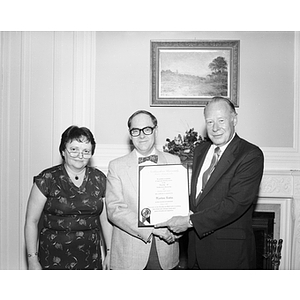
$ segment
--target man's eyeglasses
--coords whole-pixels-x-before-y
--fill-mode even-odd
[[[82,155],[82,157],[85,158],[90,158],[92,155],[91,150],[87,150],[87,149],[82,151],[82,152],[77,149],[70,149],[70,152],[67,148],[66,150],[72,158],[76,158],[80,156],[81,153]]]
[[[151,135],[156,126],[152,127],[148,126],[149,127],[145,127],[141,129],[137,128],[133,128],[129,131],[131,136],[134,137],[138,137],[142,131],[143,133],[143,134],[147,135]]]

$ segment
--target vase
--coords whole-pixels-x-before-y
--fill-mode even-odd
[[[188,177],[189,193],[190,195],[191,187],[191,181],[192,173],[193,163],[193,159],[185,159],[179,158],[181,159],[181,163],[182,163],[185,168],[186,166],[188,173]]]

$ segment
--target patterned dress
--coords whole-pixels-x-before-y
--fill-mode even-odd
[[[40,190],[47,198],[43,212],[43,225],[39,237],[39,259],[43,269],[71,269],[75,270],[90,269],[102,269],[102,265],[100,245],[100,221],[99,216],[103,209],[103,197],[105,196],[106,180],[106,176],[100,171],[91,167],[86,166],[86,174],[80,187],[75,186],[68,175],[63,165],[59,165],[42,171],[38,176],[34,177],[34,181]]]

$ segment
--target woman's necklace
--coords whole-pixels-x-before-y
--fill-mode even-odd
[[[81,172],[76,173],[71,170],[66,164],[65,167],[68,173],[70,173],[74,176],[75,180],[79,180],[79,176],[85,172],[85,168],[80,171]]]

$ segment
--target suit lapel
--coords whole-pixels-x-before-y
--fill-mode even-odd
[[[133,188],[137,193],[137,183],[138,185],[137,178],[137,160],[137,156],[135,151],[132,151],[127,157],[126,165],[127,165],[126,171],[127,171],[129,181],[131,182]]]
[[[138,184],[138,170],[137,155],[135,150],[133,150],[127,157],[126,165],[127,165],[126,171],[130,182],[131,182],[133,189],[134,187],[135,192],[137,192]],[[163,164],[167,163],[167,160],[162,151],[156,151],[156,153],[158,156],[158,163]]]
[[[167,162],[167,160],[164,154],[163,153],[163,152],[156,150],[156,154],[158,155],[158,164],[166,164]]]
[[[192,188],[191,193],[191,197],[192,199],[196,199],[197,187],[197,183],[199,175],[207,153],[211,145],[211,143],[205,143],[201,149],[199,149],[199,151],[195,157],[193,163],[192,177],[191,188]]]
[[[232,141],[227,147],[216,167],[205,187],[205,188],[200,196],[199,200],[197,204],[197,205],[201,202],[214,186],[216,183],[230,167],[234,161],[238,151],[238,146],[240,139],[240,138],[236,135]]]

